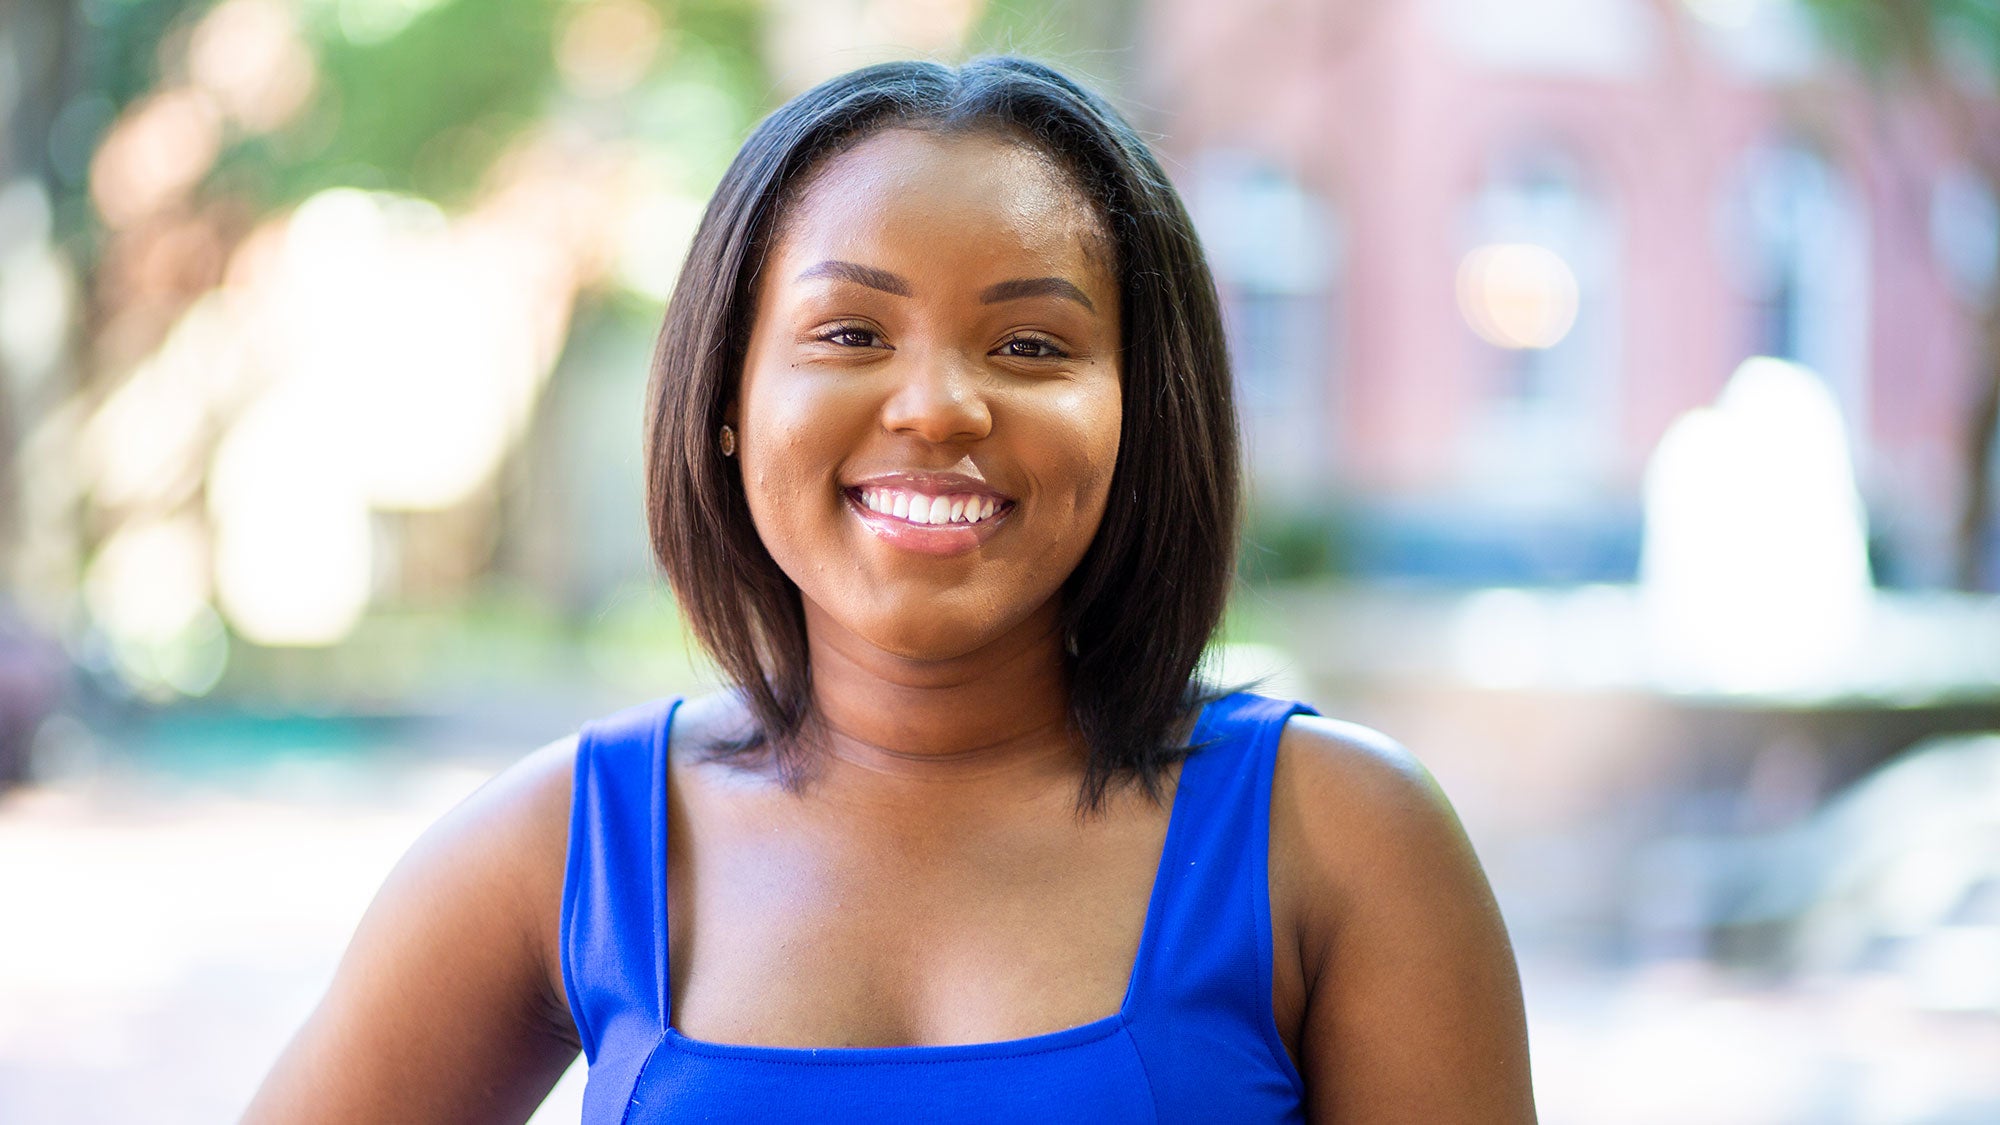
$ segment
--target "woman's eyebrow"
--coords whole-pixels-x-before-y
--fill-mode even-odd
[[[909,283],[898,275],[878,268],[840,260],[823,260],[801,272],[795,280],[800,281],[818,278],[833,278],[849,281],[895,295],[906,297],[912,295]]]
[[[993,303],[1035,296],[1052,296],[1070,299],[1095,313],[1094,303],[1073,283],[1058,277],[1042,277],[1004,281],[988,287],[979,295],[982,303]]]
[[[908,297],[913,293],[908,281],[899,275],[879,268],[837,259],[828,259],[814,264],[800,273],[795,280],[802,281],[823,278],[845,280],[894,295]],[[978,298],[982,303],[989,304],[1037,296],[1053,296],[1072,300],[1095,313],[1095,304],[1076,285],[1062,278],[1050,276],[1002,281],[983,290]]]

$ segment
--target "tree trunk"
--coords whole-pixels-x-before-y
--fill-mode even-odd
[[[1975,387],[1963,453],[1963,489],[1956,547],[1956,584],[1964,590],[1980,590],[1987,584],[1993,571],[1994,507],[1993,485],[1996,431],[2000,431],[2000,278],[1995,278],[1981,321],[1979,353],[1975,368]]]
[[[17,95],[0,115],[0,186],[22,180],[40,183],[45,191],[53,191],[48,152],[49,131],[76,77],[72,64],[77,28],[82,18],[75,5],[64,0],[0,0],[0,48],[22,62],[16,67]],[[19,384],[18,373],[8,370],[4,358],[0,358],[0,585],[11,588],[18,575],[14,565],[23,532],[18,458],[22,439],[39,418],[49,395],[30,397]]]

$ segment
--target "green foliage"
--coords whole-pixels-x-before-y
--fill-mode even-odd
[[[377,185],[448,200],[460,196],[511,136],[533,120],[550,87],[553,69],[550,41],[558,5],[550,0],[450,0],[419,15],[399,32],[378,42],[351,42],[337,27],[317,26],[324,95],[296,128],[324,134],[324,145],[307,145],[299,162],[280,164],[279,195],[293,198],[334,182],[351,182],[372,172]]]
[[[114,108],[122,108],[150,90],[159,79],[159,48],[170,32],[209,7],[205,0],[86,0],[79,9],[85,31],[76,37],[77,65],[85,76],[85,83],[92,91],[108,97]]]
[[[1927,72],[1942,63],[1976,61],[1985,67],[1989,76],[2000,75],[2000,0],[1805,0],[1828,43],[1878,78],[1914,71]]]
[[[756,120],[774,107],[773,87],[755,47],[758,36],[754,11],[740,5],[714,4],[703,12],[683,11],[684,29],[673,60],[654,80],[622,101],[631,134],[667,154],[685,179],[679,186],[693,194],[708,195]]]
[[[302,173],[308,179],[372,168],[384,185],[448,201],[462,197],[511,138],[548,112],[557,97],[553,45],[566,12],[579,6],[574,0],[445,0],[384,41],[358,43],[330,35],[322,45],[323,67],[332,95],[325,110],[338,118],[324,148]],[[604,107],[592,123],[664,147],[699,179],[711,168],[716,177],[760,106],[766,83],[758,51],[760,8],[743,0],[692,0],[660,7],[668,34],[654,78]],[[295,196],[317,184],[301,183],[283,194]]]
[[[1323,506],[1285,505],[1253,509],[1246,524],[1239,553],[1239,575],[1244,582],[1259,586],[1322,577],[1339,573],[1346,563],[1342,546],[1346,540],[1346,520],[1334,509]]]
[[[1128,76],[1135,61],[1131,51],[1131,40],[1139,6],[1136,0],[1108,0],[1082,5],[1056,0],[990,0],[968,38],[968,54],[1018,54],[1050,62],[1085,79],[1101,90],[1117,88]]]
[[[498,155],[527,127],[567,106],[556,75],[555,46],[564,22],[585,0],[298,0],[302,28],[319,70],[315,100],[293,121],[269,136],[239,138],[220,160],[211,186],[263,210],[283,206],[329,186],[346,185],[404,191],[450,203],[463,202]],[[715,180],[754,117],[769,108],[770,87],[759,52],[763,6],[753,0],[648,0],[659,9],[666,34],[654,71],[638,88],[585,108],[590,129],[657,145],[702,190]],[[88,92],[106,97],[115,113],[175,76],[162,71],[162,59],[175,59],[186,35],[213,4],[204,0],[86,0],[83,70]]]
[[[69,99],[56,110],[58,123],[47,140],[56,166],[50,188],[59,236],[87,257],[96,254],[94,215],[87,197],[87,171],[90,155],[118,113],[150,92],[160,80],[161,45],[176,29],[184,27],[208,5],[202,0],[82,0],[64,46],[71,56],[62,64],[77,75],[75,87],[63,91]],[[0,113],[0,129],[15,123]]]

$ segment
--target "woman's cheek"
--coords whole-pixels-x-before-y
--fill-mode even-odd
[[[760,411],[753,408],[744,411],[745,433],[755,436],[741,445],[742,472],[752,520],[768,551],[788,574],[814,550],[804,542],[811,538],[811,519],[819,506],[810,502],[820,488],[815,482],[815,459],[810,455],[805,434],[791,424],[782,412]]]
[[[1070,448],[1078,451],[1077,478],[1081,484],[1079,495],[1087,510],[1102,510],[1116,466],[1119,451],[1122,417],[1120,390],[1115,376],[1092,384],[1087,394],[1078,394],[1065,412],[1073,431]]]
[[[1043,547],[1049,564],[1079,561],[1102,521],[1119,451],[1121,408],[1114,384],[1107,394],[1104,388],[1086,386],[1044,402],[1046,410],[1029,430],[1033,435],[1028,453],[1045,488],[1042,494],[1067,510],[1050,509],[1047,516],[1068,526],[1068,531],[1052,534]]]

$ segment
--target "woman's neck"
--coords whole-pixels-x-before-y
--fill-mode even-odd
[[[1009,776],[1074,778],[1082,768],[1086,749],[1070,728],[1059,609],[1053,600],[1016,627],[973,652],[941,660],[915,660],[888,653],[840,627],[807,603],[807,620],[814,698],[830,766],[843,773],[853,766],[884,779],[962,781]]]

